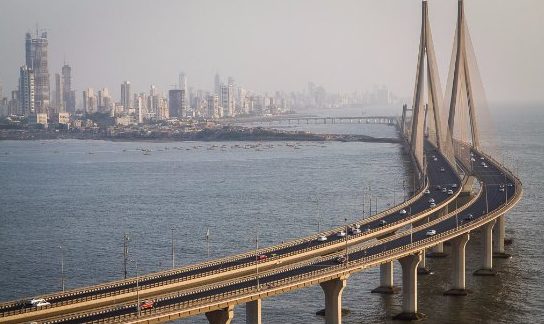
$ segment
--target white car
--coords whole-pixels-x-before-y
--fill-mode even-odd
[[[435,157],[434,156],[433,161],[437,161],[439,160]]]
[[[350,234],[353,235],[360,234],[361,232],[360,228],[355,227],[351,227],[349,231]]]
[[[399,213],[402,215],[406,214],[407,213],[405,209],[402,209],[402,211],[401,209]]]
[[[382,226],[386,225],[387,223],[388,222],[384,220],[380,220],[379,225]]]
[[[452,191],[451,189],[447,191],[448,196],[449,195],[453,195],[453,189]]]
[[[471,161],[473,162],[477,161],[472,157],[471,156]]]
[[[484,164],[483,168],[484,166],[484,168],[488,168],[488,165]]]
[[[485,162],[481,162],[481,165],[484,166],[487,164]]]
[[[448,191],[446,187],[443,187],[441,191],[444,193],[446,193]]]
[[[430,190],[428,189],[427,188],[424,192],[424,194],[430,194]]]
[[[451,185],[452,188],[456,188],[459,186],[455,183]]]
[[[28,302],[30,306],[37,307],[48,306],[51,304],[44,299],[42,298],[35,298],[37,299],[33,299]]]
[[[499,192],[504,192],[505,190],[505,188],[503,187],[499,187]]]
[[[431,198],[427,201],[430,203],[435,203],[435,200],[432,198]]]
[[[436,230],[430,230],[426,232],[426,236],[431,236],[436,235]]]
[[[346,236],[346,232],[345,231],[341,231],[337,233],[336,236],[339,237],[344,237]]]
[[[443,167],[441,167],[440,170],[441,172],[445,172],[445,168]]]
[[[430,203],[430,207],[432,208],[436,207],[436,205],[433,201],[433,203]]]
[[[485,158],[484,157],[480,157],[481,160],[485,160]]]
[[[317,241],[322,242],[327,241],[327,237],[324,235],[320,235],[317,239]]]

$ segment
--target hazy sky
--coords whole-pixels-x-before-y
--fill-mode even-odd
[[[137,90],[147,90],[150,84],[155,84],[164,92],[177,83],[179,71],[187,72],[190,87],[212,89],[215,71],[225,78],[230,75],[239,83],[255,91],[302,90],[310,79],[332,91],[349,91],[369,89],[374,85],[387,84],[397,95],[409,97],[413,91],[421,15],[420,0],[227,0],[147,0],[85,0],[0,0],[0,78],[4,86],[4,95],[16,87],[19,66],[24,63],[24,33],[39,26],[47,29],[49,36],[49,67],[51,76],[60,71],[64,57],[72,67],[74,88],[78,90],[77,98],[85,87],[108,87],[117,99],[122,80],[130,80]],[[466,14],[489,101],[544,101],[544,0],[466,0]],[[456,0],[430,0],[430,13],[436,50],[444,83],[450,57],[456,16]]]

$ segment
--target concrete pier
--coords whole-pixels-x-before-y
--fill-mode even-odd
[[[493,269],[493,229],[495,222],[497,221],[493,220],[481,227],[482,231],[482,245],[483,249],[482,254],[482,264],[481,268],[475,271],[473,275],[480,276],[492,276],[497,274]]]
[[[393,319],[400,320],[418,320],[423,318],[425,315],[418,312],[417,303],[417,269],[418,265],[421,260],[421,254],[411,255],[399,259],[402,269],[402,297],[403,295],[402,313],[399,314],[393,317]]]
[[[207,319],[210,324],[230,324],[234,316],[234,308],[233,306],[229,306],[229,307],[222,309],[209,312],[205,313]]]
[[[342,320],[342,292],[346,285],[347,276],[339,278],[320,283],[325,295],[325,324],[341,324]]]
[[[261,309],[261,299],[256,299],[258,300],[251,301],[246,303],[246,324],[261,324],[262,322]]]
[[[457,237],[451,240],[451,244],[453,260],[453,269],[452,273],[453,277],[452,283],[453,287],[449,290],[444,293],[444,295],[462,296],[466,296],[468,292],[465,285],[465,248],[468,241],[470,237],[468,233]]]
[[[440,243],[431,248],[431,251],[427,253],[426,257],[433,258],[443,258],[447,256],[447,255],[444,251],[444,244],[442,243]]]
[[[380,265],[380,285],[376,288],[371,291],[372,293],[391,294],[397,293],[401,289],[394,286],[393,280],[393,261],[389,261]]]
[[[497,218],[497,222],[494,231],[494,241],[495,245],[494,250],[493,257],[498,258],[511,258],[511,254],[505,253],[505,243],[504,245],[505,237],[505,214],[504,214]]]
[[[426,275],[433,274],[433,272],[426,264],[426,260],[425,249],[423,249],[421,255],[421,260],[418,265],[417,271],[418,275]]]

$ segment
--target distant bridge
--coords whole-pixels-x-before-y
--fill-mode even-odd
[[[237,123],[266,123],[270,125],[277,124],[279,125],[284,124],[379,124],[396,125],[399,123],[400,117],[388,116],[365,116],[343,117],[330,117],[304,116],[300,117],[288,116],[270,116],[272,117],[248,118],[249,119],[242,118],[230,120],[230,122]]]

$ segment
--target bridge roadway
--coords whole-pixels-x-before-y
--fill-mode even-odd
[[[169,285],[173,283],[182,283],[182,287],[178,285],[171,289],[176,290],[219,280],[225,279],[229,270],[235,270],[237,278],[241,275],[240,268],[246,268],[249,274],[255,266],[255,252],[249,252],[235,257],[182,269],[173,272],[169,271],[149,275],[140,278],[138,285],[141,291],[154,287]],[[350,235],[350,245],[355,244],[396,231],[412,221],[425,217],[433,212],[434,208],[430,208],[427,196],[419,194],[413,199],[379,214],[357,222],[364,232],[354,235]],[[134,292],[136,288],[136,278],[129,279],[93,287],[89,287],[43,297],[50,302],[51,306],[36,308],[26,308],[24,300],[7,303],[0,305],[0,323],[3,317],[10,317],[17,314],[28,314],[37,311],[50,310],[56,307],[88,301],[98,302],[102,298]],[[267,261],[258,263],[263,270],[288,263],[282,261],[286,258],[313,251],[303,258],[307,258],[319,254],[326,254],[343,248],[343,239],[335,234],[345,227],[340,227],[325,233],[327,237],[327,242],[317,242],[316,235],[270,248],[259,250],[258,254],[268,255]],[[433,192],[433,196],[436,202],[437,208],[445,206],[459,194],[461,186],[460,180],[455,171],[440,154],[435,153],[431,145],[427,143],[428,158],[431,162],[428,171],[428,183],[430,187],[457,184],[454,195],[441,192]],[[407,210],[405,214],[399,213],[401,209]],[[439,161],[432,161],[433,154]],[[444,167],[444,172],[440,172],[440,167]],[[206,277],[214,277],[209,282]],[[301,260],[293,258],[292,262]],[[129,299],[134,299],[133,293]],[[386,221],[385,227],[381,222]],[[366,228],[370,231],[365,234]]]
[[[398,117],[386,116],[363,116],[341,117],[331,117],[303,116],[295,117],[297,116],[277,116],[253,118],[233,119],[225,119],[225,121],[238,124],[249,123],[270,123],[268,124],[276,123],[280,124],[286,122],[289,124],[294,123],[300,124],[302,122],[317,124],[321,122],[323,124],[350,123],[360,123],[377,124],[381,124],[396,125],[398,122]]]
[[[486,159],[487,169],[480,165],[480,154],[475,154],[477,162],[474,166],[474,173],[484,184],[479,195],[461,212],[455,211],[410,231],[406,231],[350,252],[348,258],[349,262],[345,264],[338,264],[334,259],[335,255],[321,258],[316,258],[303,264],[265,273],[257,281],[254,275],[222,284],[218,284],[191,291],[157,297],[154,309],[143,312],[139,320],[166,320],[160,315],[161,311],[172,312],[173,307],[182,309],[199,308],[209,310],[205,304],[220,303],[223,297],[232,298],[239,294],[257,294],[262,297],[274,295],[273,291],[290,282],[313,277],[322,277],[324,273],[346,274],[366,268],[383,262],[384,256],[394,260],[400,258],[394,253],[389,252],[413,253],[415,249],[420,251],[422,243],[430,246],[444,240],[453,232],[461,233],[469,231],[481,225],[487,217],[505,206],[507,202],[512,202],[517,192],[517,181],[511,176],[506,174],[493,162]],[[136,320],[137,306],[133,303],[98,310],[93,313],[75,314],[68,318],[53,319],[42,323],[74,323],[121,320],[125,321]],[[426,235],[429,229],[436,230],[436,235],[431,236]],[[501,192],[498,187],[504,183],[505,192]],[[470,221],[467,217],[470,213],[474,216]],[[437,195],[435,191],[425,197]]]

